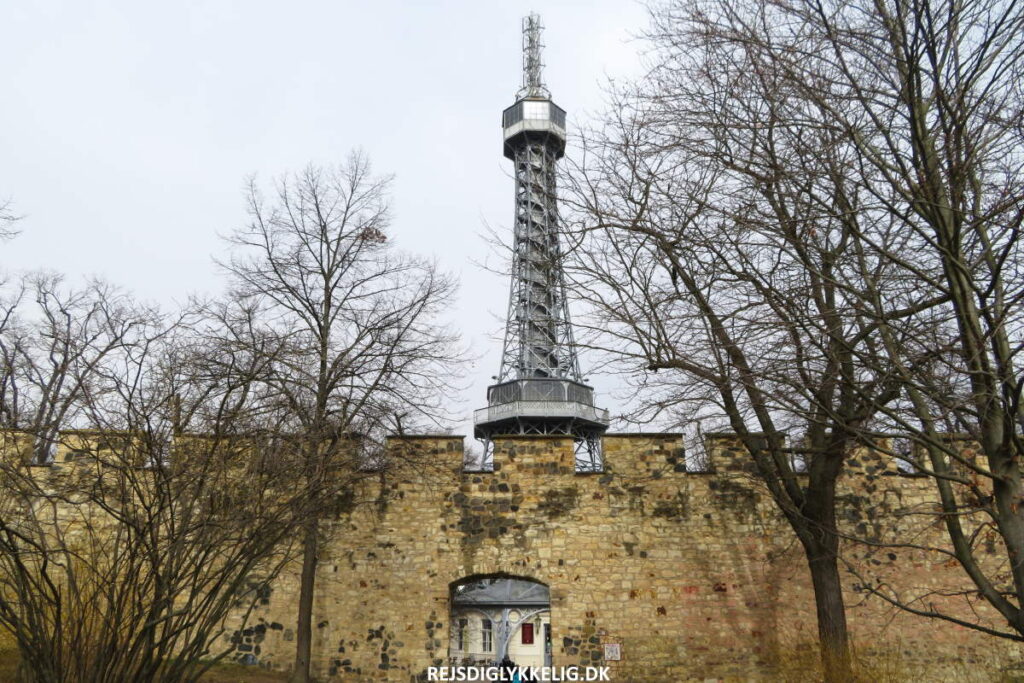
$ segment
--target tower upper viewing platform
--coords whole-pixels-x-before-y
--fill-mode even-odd
[[[541,138],[552,143],[556,158],[560,158],[564,153],[566,137],[566,112],[551,101],[550,93],[543,81],[543,71],[541,34],[543,28],[538,15],[532,14],[523,19],[523,80],[513,105],[504,110],[502,118],[504,149],[504,155],[510,159],[515,159],[515,149],[523,144],[527,138]]]

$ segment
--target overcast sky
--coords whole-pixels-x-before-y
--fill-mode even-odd
[[[570,128],[602,108],[604,80],[636,73],[638,45],[630,38],[646,24],[645,9],[630,0],[460,2],[216,2],[69,1],[6,3],[0,28],[0,200],[11,199],[22,235],[0,248],[0,267],[7,271],[46,268],[76,277],[97,275],[169,308],[192,293],[215,294],[223,285],[212,259],[224,251],[219,238],[244,222],[243,182],[250,173],[265,181],[310,163],[335,164],[357,146],[367,151],[376,172],[395,174],[393,236],[401,249],[434,257],[461,280],[460,297],[451,319],[480,358],[469,371],[471,386],[462,399],[460,433],[470,434],[469,411],[485,404],[484,389],[498,369],[508,280],[478,267],[491,251],[482,236],[486,226],[510,232],[514,194],[509,164],[501,154],[500,112],[513,101],[521,79],[521,16],[540,11],[545,28],[545,79],[557,104],[568,110]],[[594,376],[602,406],[616,408],[608,382]]]

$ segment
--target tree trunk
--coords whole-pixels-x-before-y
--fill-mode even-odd
[[[820,650],[825,682],[830,683],[844,683],[853,680],[844,601],[838,565],[836,548],[828,548],[839,544],[834,534],[832,538],[819,543],[804,544],[814,591]]]
[[[296,635],[296,652],[293,671],[289,681],[293,683],[308,683],[311,679],[312,616],[316,572],[318,557],[318,516],[311,515],[312,519],[306,526],[303,541],[303,562],[302,566]]]

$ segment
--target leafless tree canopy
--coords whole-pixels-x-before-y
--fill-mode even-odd
[[[198,303],[174,319],[99,281],[75,288],[53,274],[32,274],[7,281],[0,299],[0,528],[0,627],[13,634],[22,657],[21,678],[27,681],[196,680],[208,667],[234,650],[230,628],[241,628],[256,600],[297,551],[302,561],[297,677],[308,676],[311,607],[320,536],[329,532],[332,510],[358,477],[382,475],[407,463],[382,458],[385,436],[439,423],[445,416],[459,351],[454,335],[438,321],[455,287],[431,262],[398,253],[388,237],[388,179],[372,176],[366,158],[356,154],[335,170],[314,169],[280,180],[270,202],[250,185],[248,224],[231,235],[230,290],[223,299]]]
[[[247,354],[261,363],[261,402],[285,416],[284,424],[304,459],[306,493],[315,511],[368,469],[398,466],[366,451],[387,434],[440,423],[450,405],[455,365],[461,356],[455,337],[440,321],[454,292],[454,283],[430,262],[399,253],[388,236],[390,178],[373,176],[366,156],[355,152],[343,165],[330,169],[311,168],[277,182],[273,199],[265,199],[254,184],[249,187],[249,224],[231,235],[232,258],[224,264],[234,286],[229,300],[214,309],[218,327],[213,330],[231,352]],[[309,677],[312,602],[320,534],[319,515],[311,515],[306,523],[294,678],[302,682]]]
[[[34,459],[41,464],[49,461],[60,427],[82,424],[87,401],[101,398],[100,379],[132,346],[145,345],[145,336],[157,322],[156,313],[134,305],[125,294],[102,282],[93,282],[80,289],[68,287],[61,277],[53,274],[30,274],[7,286],[0,308],[0,358],[4,366],[0,379],[0,425],[7,429],[24,430],[34,436]]]
[[[277,573],[289,554],[294,529],[306,515],[300,493],[298,459],[259,436],[239,433],[239,426],[254,417],[236,409],[255,382],[250,366],[211,374],[204,350],[181,320],[170,320],[106,285],[94,282],[78,290],[49,275],[30,275],[8,294],[1,332],[0,402],[2,423],[0,475],[0,626],[14,635],[21,657],[20,678],[35,681],[195,680],[206,668],[235,649],[225,634],[230,613],[243,614],[255,603],[258,589]]]
[[[1013,2],[765,2],[716,0],[698,3],[666,2],[652,6],[648,76],[616,93],[605,125],[584,135],[582,156],[569,180],[575,209],[574,278],[593,315],[594,343],[610,351],[654,397],[638,406],[649,414],[662,412],[725,425],[740,434],[761,475],[805,547],[813,576],[836,559],[834,483],[849,448],[895,432],[909,436],[931,456],[920,466],[936,475],[957,559],[1019,638],[1021,543],[1019,454],[1021,379],[1014,362],[1021,345],[1021,109],[1022,9]],[[984,513],[1003,537],[1013,577],[986,575],[972,555],[977,509],[965,513],[947,463],[952,457],[987,481],[968,495],[982,501],[995,490]],[[842,675],[846,636],[837,584],[815,580],[820,635],[833,677]],[[961,456],[961,447],[939,433],[951,429],[979,442],[992,471]],[[807,485],[797,483],[794,459],[807,466]]]
[[[296,176],[280,180],[270,206],[253,183],[249,193],[250,223],[230,237],[234,255],[225,266],[232,276],[233,298],[221,316],[233,340],[244,346],[275,340],[273,367],[267,367],[273,390],[294,415],[297,428],[345,432],[356,429],[367,434],[380,428],[397,430],[396,416],[408,419],[403,428],[435,424],[445,413],[454,335],[438,323],[453,292],[454,283],[428,261],[400,254],[389,241],[388,177],[372,177],[367,159],[355,153],[346,165],[330,171],[311,167]]]
[[[18,233],[13,226],[19,218],[12,210],[10,201],[0,201],[0,241],[9,239]]]

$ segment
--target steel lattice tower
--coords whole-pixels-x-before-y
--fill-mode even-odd
[[[600,437],[608,425],[608,412],[594,407],[593,388],[583,383],[572,332],[559,247],[555,162],[563,156],[566,142],[565,111],[553,103],[542,79],[540,17],[532,14],[523,19],[523,82],[515,103],[503,112],[504,156],[513,161],[515,176],[515,208],[512,274],[506,331],[498,382],[488,388],[488,407],[475,412],[475,437],[482,440],[489,456],[491,439],[496,435],[551,434],[572,436],[576,444],[577,470],[601,470]]]

